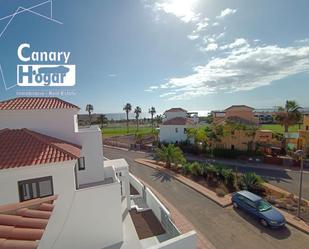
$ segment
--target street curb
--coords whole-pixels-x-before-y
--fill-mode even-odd
[[[151,164],[151,160],[145,159],[135,159],[134,161],[141,164],[154,169],[167,172],[170,176],[177,180],[208,198],[213,201],[220,206],[224,208],[229,206],[232,204],[231,199],[231,194],[225,196],[227,200],[228,197],[230,201],[223,201],[217,197],[212,195],[209,195],[209,192],[213,192],[215,196],[217,194],[212,191],[208,190],[209,191],[203,191],[202,188],[206,189],[202,185],[200,188],[196,188],[197,183],[193,182],[192,180],[188,179],[185,181],[183,179],[176,175],[176,173],[167,169],[152,163]],[[280,209],[280,211],[284,216],[288,224],[292,226],[302,232],[309,235],[309,227],[304,221],[300,220],[296,220],[294,216]],[[266,184],[269,186],[269,185],[273,186],[270,184]],[[184,178],[186,177],[181,176]]]
[[[181,175],[178,175],[174,172],[170,170],[157,165],[151,162],[153,160],[143,159],[135,159],[134,161],[154,169],[167,172],[170,176],[184,184],[194,190],[213,201],[215,203],[223,208],[230,206],[232,204],[231,199],[231,194],[226,195],[223,197],[217,197],[216,193],[212,191],[207,189],[199,184],[194,182],[191,180]]]
[[[131,151],[142,154],[146,154],[146,152],[142,151],[137,151],[131,150],[124,148],[120,147],[116,147],[108,145],[103,144],[103,147],[107,147],[108,148],[120,150],[125,151]]]

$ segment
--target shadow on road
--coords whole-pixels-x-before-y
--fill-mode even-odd
[[[266,233],[276,239],[281,240],[288,238],[291,234],[291,232],[287,226],[284,226],[280,228],[275,228],[265,227],[261,224],[260,224],[259,220],[251,216],[239,209],[234,209],[235,212],[241,217],[256,227],[260,230],[260,233]]]
[[[153,176],[154,180],[158,180],[161,179],[161,182],[166,182],[171,181],[171,179],[172,177],[168,174],[164,172],[160,171],[156,171],[152,174],[152,178]]]

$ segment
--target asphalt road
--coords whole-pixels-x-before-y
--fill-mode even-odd
[[[284,228],[280,229],[268,229],[263,227],[256,221],[241,211],[235,211],[230,207],[224,209],[217,205],[213,202],[195,191],[176,180],[175,180],[168,175],[134,162],[134,158],[145,157],[145,154],[108,148],[104,147],[104,155],[110,159],[125,158],[128,162],[130,166],[130,171],[158,191],[185,216],[194,226],[198,230],[219,249],[242,249],[246,248],[251,249],[271,249],[275,248],[282,249],[307,249],[309,244],[309,236],[288,225]]]

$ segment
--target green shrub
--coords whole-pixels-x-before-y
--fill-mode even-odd
[[[185,174],[186,175],[191,173],[191,164],[190,163],[186,163],[182,165],[182,170],[183,174]]]
[[[263,185],[262,187],[263,180],[261,177],[252,172],[250,172],[243,174],[241,177],[241,182],[240,180],[241,187],[242,189],[250,191],[256,193],[261,193],[263,190]]]
[[[191,164],[191,173],[195,176],[199,176],[201,173],[201,164],[197,162],[195,162]]]
[[[214,165],[211,164],[206,167],[207,181],[212,180],[215,178],[217,178],[218,174],[218,168]]]
[[[173,163],[174,165],[177,169],[178,164],[184,164],[186,161],[185,156],[184,158],[183,153],[180,148],[172,144],[168,144],[167,146],[163,145],[162,144],[161,148],[157,148],[155,152],[156,157],[161,161],[165,162],[166,163],[166,167],[171,167]]]
[[[229,187],[234,187],[236,179],[236,178],[235,174],[234,174],[232,169],[226,168],[222,168],[221,173],[223,180],[225,185]]]

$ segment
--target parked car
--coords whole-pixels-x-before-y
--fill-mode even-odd
[[[263,226],[268,227],[266,226],[273,227],[280,227],[285,225],[286,221],[284,217],[277,209],[273,208],[271,204],[259,196],[252,193],[244,190],[234,193],[232,197],[232,203],[234,208],[240,208],[259,220]]]

